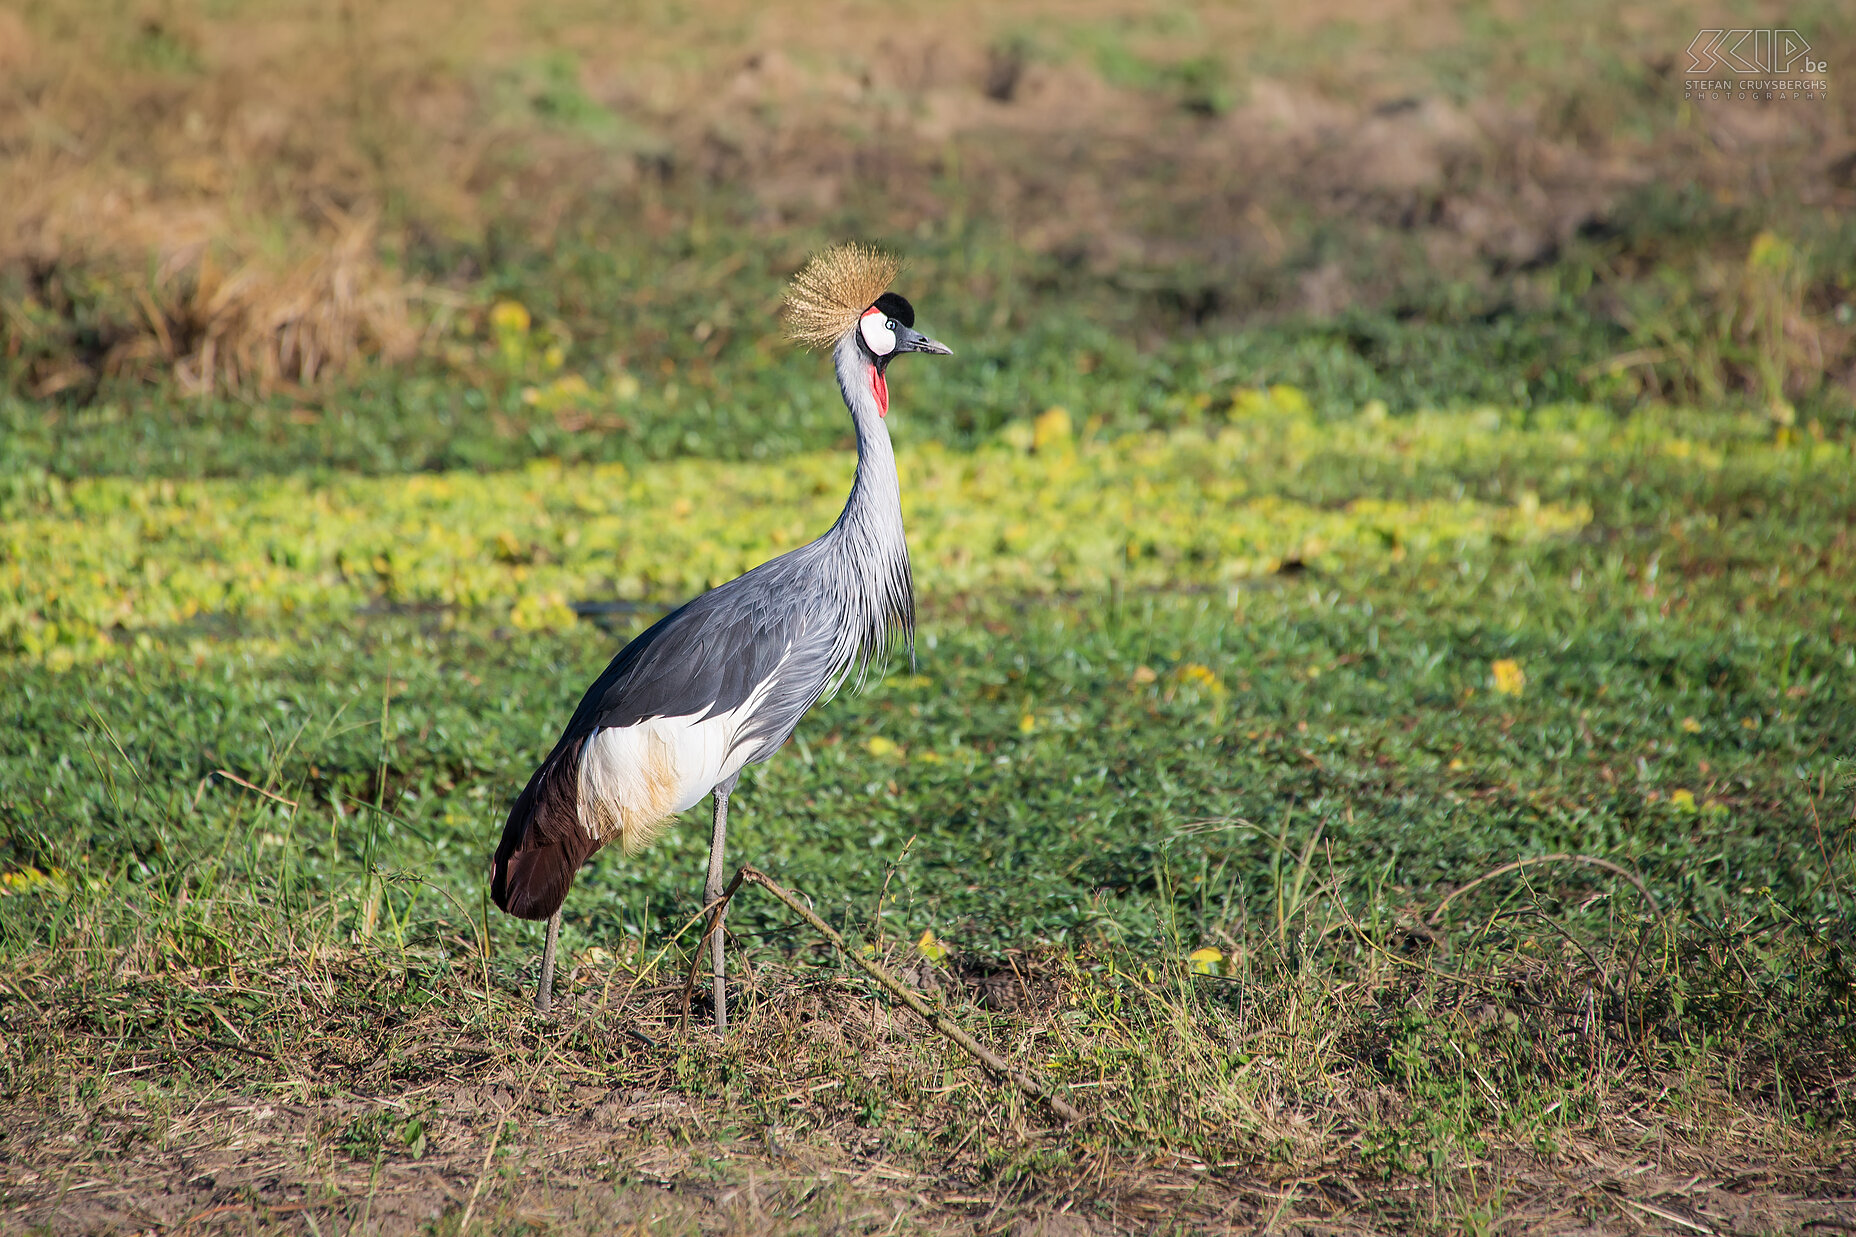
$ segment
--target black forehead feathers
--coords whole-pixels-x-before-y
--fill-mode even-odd
[[[886,292],[874,302],[874,307],[881,311],[888,317],[903,326],[912,328],[915,318],[913,308],[907,300],[894,292]]]

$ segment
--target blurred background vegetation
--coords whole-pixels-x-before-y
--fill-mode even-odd
[[[470,4],[141,0],[13,0],[0,17],[0,459],[49,472],[207,475],[324,465],[372,471],[503,466],[526,457],[764,456],[838,442],[842,417],[776,332],[782,280],[824,239],[863,236],[905,251],[925,317],[968,361],[927,374],[898,431],[965,445],[1055,402],[1119,429],[1177,423],[1195,412],[1164,393],[1292,383],[1332,417],[1381,399],[1395,415],[1425,406],[1593,401],[1622,412],[1660,402],[1746,405],[1790,433],[1849,425],[1856,377],[1856,137],[1848,99],[1686,103],[1684,48],[1711,17],[1695,4],[1317,1],[1299,6],[949,3],[907,15],[881,4]],[[1797,27],[1831,66],[1856,62],[1856,33],[1826,1],[1735,6],[1736,22]]]

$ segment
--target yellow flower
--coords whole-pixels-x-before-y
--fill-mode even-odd
[[[10,895],[32,892],[48,892],[61,897],[68,892],[69,883],[64,872],[55,867],[46,872],[33,867],[26,868],[0,874],[0,894]]]
[[[591,389],[583,377],[577,374],[571,374],[555,379],[544,387],[524,387],[521,397],[524,403],[548,411],[556,411],[580,402],[591,394]]]
[[[1670,793],[1670,803],[1675,810],[1686,813],[1692,813],[1698,810],[1695,797],[1691,791],[1685,788],[1678,788]]]
[[[1268,392],[1270,399],[1284,411],[1298,416],[1308,413],[1311,408],[1307,395],[1300,389],[1292,385],[1279,383],[1270,385]]]
[[[1762,231],[1754,239],[1750,247],[1747,262],[1748,268],[1784,271],[1791,266],[1795,251],[1792,245],[1771,231]]]
[[[884,736],[876,735],[868,739],[865,745],[870,755],[881,758],[895,755],[900,749],[895,742]]]
[[[1216,674],[1208,667],[1199,663],[1185,663],[1177,668],[1171,675],[1172,680],[1181,685],[1190,685],[1204,688],[1216,694],[1225,691],[1224,686]]]
[[[559,630],[572,627],[578,618],[558,590],[525,594],[519,598],[510,613],[510,624],[518,629],[526,631]]]
[[[1037,722],[1034,714],[1026,713],[1021,718],[1019,722],[1019,732],[1028,734],[1034,731],[1037,727]]]
[[[489,319],[492,326],[499,334],[525,334],[530,328],[531,318],[528,310],[521,303],[511,300],[504,300],[496,303],[490,311]]]
[[[1693,716],[1683,717],[1680,723],[1681,730],[1690,734],[1700,733],[1702,726]]]
[[[1527,681],[1525,673],[1515,659],[1498,659],[1491,663],[1494,690],[1501,695],[1519,696],[1523,693]]]
[[[1198,974],[1214,975],[1223,973],[1224,956],[1220,950],[1212,947],[1205,947],[1193,951],[1189,956],[1189,966],[1191,973]]]
[[[1072,420],[1067,410],[1061,407],[1051,407],[1035,418],[1032,427],[1032,448],[1037,452],[1066,444],[1072,437]]]
[[[1245,417],[1269,414],[1303,417],[1310,412],[1310,403],[1305,393],[1298,388],[1285,384],[1275,384],[1265,389],[1243,388],[1234,393],[1230,411],[1233,416]]]
[[[938,963],[945,962],[949,955],[949,951],[934,935],[931,930],[924,930],[916,945],[917,952],[931,962]]]

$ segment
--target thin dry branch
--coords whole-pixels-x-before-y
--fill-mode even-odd
[[[216,775],[295,810],[298,806],[297,802],[265,789],[225,769],[219,769],[214,771]]]
[[[1661,927],[1668,933],[1668,922],[1659,904],[1639,874],[1617,863],[1594,856],[1571,853],[1556,853],[1515,860],[1501,865],[1447,895],[1427,918],[1427,925],[1435,925],[1450,902],[1461,895],[1501,875],[1537,864],[1563,862],[1579,864],[1611,872],[1632,883]],[[1636,983],[1645,938],[1640,934],[1631,952],[1626,976],[1616,993],[1627,1038],[1629,1034],[1629,996]]]
[[[1085,1115],[1038,1081],[1018,1071],[950,1019],[934,1010],[921,996],[895,978],[878,963],[849,948],[842,936],[791,891],[755,868],[746,866],[740,868],[726,890],[709,911],[709,927],[697,949],[698,966],[706,943],[720,920],[722,911],[744,881],[766,889],[825,938],[860,970],[998,1077],[1030,1097],[1044,1102],[1059,1119],[1067,1124],[1080,1124]],[[685,1009],[693,984],[694,970],[685,990]]]
[[[1598,857],[1571,853],[1557,853],[1547,855],[1533,856],[1505,863],[1453,891],[1442,899],[1427,918],[1427,925],[1435,926],[1449,904],[1458,897],[1503,874],[1537,864],[1555,862],[1571,862],[1604,869],[1629,880],[1638,890],[1653,913],[1661,920],[1662,913],[1659,905],[1640,876],[1619,864]]]

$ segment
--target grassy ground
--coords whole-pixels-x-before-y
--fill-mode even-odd
[[[1453,414],[1320,425],[1285,392],[1195,429],[1221,481],[1198,500],[1116,471],[1146,461],[1140,441],[997,446],[1044,503],[1012,538],[974,537],[967,562],[922,555],[927,616],[918,666],[828,705],[737,798],[736,853],[782,876],[1092,1117],[1065,1131],[889,1009],[772,901],[745,895],[735,910],[746,1008],[726,1046],[675,1017],[704,849],[700,827],[677,830],[641,862],[603,856],[577,885],[567,923],[568,997],[554,1020],[526,1015],[535,931],[483,910],[481,865],[506,792],[545,748],[567,700],[638,616],[522,629],[496,605],[426,599],[331,626],[264,606],[118,633],[108,647],[17,658],[5,709],[7,1022],[13,1216],[58,1228],[194,1223],[423,1227],[702,1226],[779,1216],[800,1227],[1005,1226],[1060,1206],[1105,1224],[1267,1222],[1431,1229],[1689,1223],[1754,1232],[1836,1215],[1848,1157],[1850,770],[1851,461],[1847,442],[1777,444],[1760,419]],[[1088,544],[1069,486],[1105,497],[1147,483],[1147,528],[1282,509],[1281,527],[1242,549],[1127,545],[1108,582],[973,590],[989,565],[1038,564],[1057,522]],[[253,513],[241,537],[285,543],[293,481],[136,486],[112,499],[158,533],[160,500]],[[1503,536],[1410,514],[1504,505],[1566,518]],[[943,546],[970,506],[927,498],[917,470],[910,513],[919,545]],[[77,489],[25,503],[39,533],[97,521]],[[664,474],[693,497],[744,484],[737,464]],[[1302,506],[1368,520],[1366,541],[1302,526]],[[298,581],[352,607],[341,578],[300,566]],[[389,508],[412,479],[350,493]]]
[[[446,11],[403,0],[375,7],[81,4],[0,9],[1,178],[0,353],[0,1229],[51,1232],[1171,1231],[1767,1233],[1856,1227],[1851,1115],[1856,686],[1855,234],[1847,95],[1787,107],[1682,106],[1679,57],[1705,16],[1663,6],[1406,6],[941,7],[909,17],[854,6],[593,13],[571,3]],[[485,860],[507,802],[612,651],[668,605],[822,530],[849,484],[848,427],[820,361],[778,341],[780,285],[818,242],[883,237],[911,260],[904,289],[954,360],[896,368],[893,413],[923,615],[917,660],[823,706],[734,799],[733,854],[803,891],[828,921],[1087,1116],[1068,1128],[913,1020],[768,896],[749,888],[731,910],[739,1010],[726,1043],[680,1016],[707,834],[692,818],[640,860],[600,855],[571,896],[556,1014],[529,1012],[540,932],[486,906]],[[1799,27],[1834,68],[1855,52],[1834,8],[1756,11],[1746,22]]]

